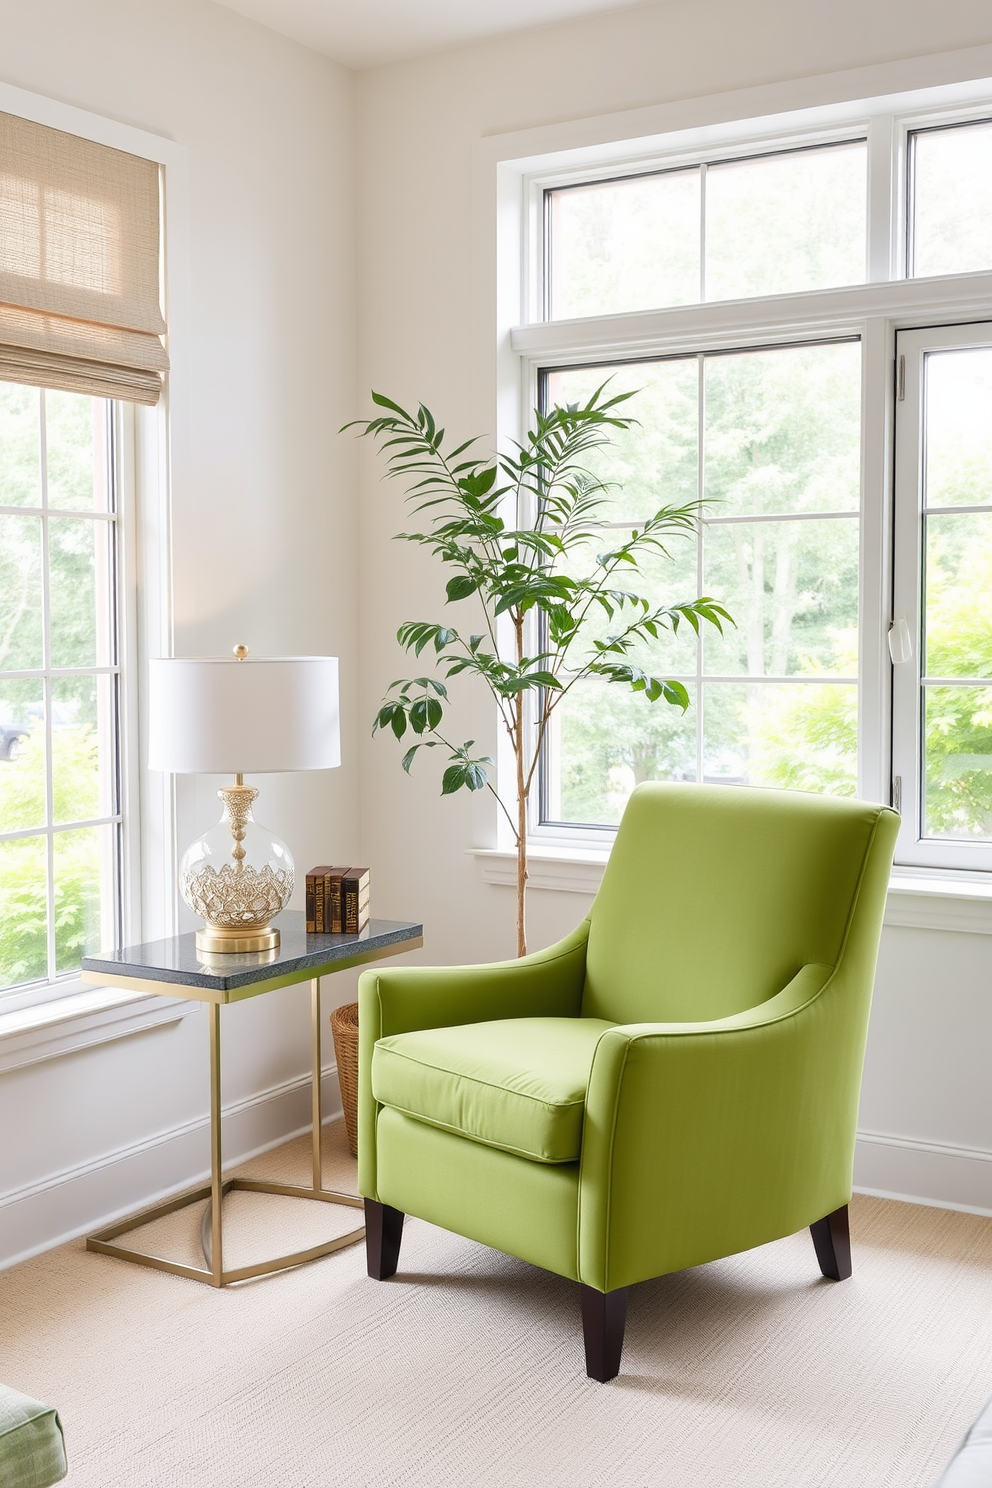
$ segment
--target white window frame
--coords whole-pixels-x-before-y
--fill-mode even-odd
[[[992,304],[984,321],[904,331],[897,339],[896,420],[894,518],[893,613],[896,621],[905,621],[909,636],[911,654],[901,661],[893,659],[893,688],[892,770],[895,802],[903,812],[897,855],[900,862],[922,868],[950,869],[986,875],[992,870],[992,841],[926,837],[922,829],[923,795],[922,639],[924,615],[922,530],[923,522],[924,369],[928,353],[992,345]],[[968,507],[947,509],[968,511]]]
[[[188,153],[186,147],[148,132],[6,84],[0,84],[0,110],[157,162],[161,168],[163,211],[163,298],[166,304],[172,370],[156,408],[117,403],[117,440],[119,523],[119,660],[121,667],[121,804],[123,815],[122,935],[126,943],[174,934],[177,922],[175,804],[172,778],[150,773],[145,764],[145,710],[142,681],[147,657],[172,654],[171,488],[175,477],[189,467],[188,422],[181,393],[189,320],[188,245]],[[185,1000],[97,987],[71,977],[0,993],[0,1073],[186,1017],[197,1005]]]
[[[133,428],[133,406],[108,399],[103,401],[107,409],[106,480],[112,497],[108,510],[67,515],[108,528],[110,614],[96,616],[97,626],[110,621],[112,662],[96,664],[91,670],[97,675],[112,675],[115,680],[114,712],[117,718],[110,737],[104,741],[113,753],[115,811],[85,825],[118,825],[118,842],[113,850],[116,863],[113,906],[103,906],[104,933],[119,934],[119,927],[128,922],[138,875],[135,850],[137,818],[135,792],[127,793],[129,780],[124,749],[125,686],[138,662],[132,601],[136,586],[130,570],[134,565],[133,543],[127,540],[133,528],[135,508],[132,471],[122,458],[126,427]],[[57,1000],[69,990],[78,990],[79,978],[72,973],[0,988],[0,1011],[12,1012]],[[53,842],[58,833],[77,824],[49,822],[22,835],[43,837],[48,844],[50,880],[51,876]],[[37,511],[44,526],[63,515],[44,491],[43,506],[6,508],[15,513]],[[52,741],[50,727],[46,717],[47,770],[51,770]],[[47,539],[43,545],[46,569],[43,580],[44,590],[50,589]],[[47,455],[47,420],[43,418],[39,432]],[[50,604],[46,602],[45,626],[51,625]],[[49,959],[54,931],[48,923]],[[43,651],[49,657],[51,641],[49,633]],[[42,460],[43,486],[48,484],[44,473],[48,458]],[[53,664],[47,672],[62,670]]]
[[[800,85],[780,85],[716,99],[641,111],[634,117],[673,124],[671,130],[624,134],[620,117],[512,136],[479,147],[480,174],[495,173],[496,312],[497,342],[495,401],[500,438],[518,438],[535,403],[540,369],[704,350],[730,349],[850,336],[861,340],[863,439],[861,536],[859,794],[875,801],[892,799],[891,669],[886,636],[892,620],[892,455],[896,331],[987,317],[992,298],[992,272],[907,280],[905,216],[908,139],[914,129],[992,117],[992,47],[971,53],[984,64],[979,80],[906,91],[899,84],[922,68],[904,64],[865,70],[876,81],[886,73],[894,84],[890,91],[807,109],[771,109],[777,99],[794,105]],[[544,190],[549,187],[815,143],[825,144],[861,137],[868,140],[868,219],[867,276],[865,284],[794,294],[556,321],[541,320],[545,267],[542,256]],[[614,829],[548,826],[534,822],[529,835],[536,853],[602,851]],[[822,92],[831,86],[854,89],[856,73],[816,81]],[[511,780],[507,750],[500,739],[499,779]],[[585,135],[584,145],[561,148],[562,135]],[[496,856],[509,847],[496,820]]]

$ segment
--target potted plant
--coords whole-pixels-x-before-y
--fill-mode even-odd
[[[430,650],[436,673],[393,682],[378,711],[372,731],[390,729],[397,739],[416,738],[401,762],[408,773],[419,749],[441,747],[448,754],[440,792],[490,790],[511,828],[517,856],[517,955],[526,954],[527,809],[549,723],[569,692],[579,681],[594,677],[632,689],[650,703],[662,701],[686,711],[690,698],[683,684],[641,669],[630,656],[636,644],[705,621],[719,628],[731,616],[719,602],[707,596],[668,606],[656,606],[626,585],[637,576],[638,558],[650,552],[667,554],[666,541],[695,530],[699,503],[661,506],[651,519],[604,552],[589,548],[601,532],[610,486],[587,468],[590,455],[635,421],[619,410],[632,393],[607,396],[602,386],[582,405],[535,411],[531,430],[507,452],[486,458],[475,452],[475,438],[448,449],[444,430],[423,404],[413,414],[382,394],[371,395],[381,414],[356,423],[362,435],[373,437],[386,457],[389,476],[405,481],[410,508],[422,517],[424,530],[397,534],[424,547],[452,571],[446,585],[447,603],[465,605],[471,616],[467,629],[422,619],[403,623],[396,636],[402,648],[417,657]],[[475,753],[475,740],[455,743],[444,731],[448,679],[469,674],[488,686],[511,747],[516,772],[512,807],[496,790],[491,757]]]

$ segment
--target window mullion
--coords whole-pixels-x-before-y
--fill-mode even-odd
[[[699,302],[703,304],[706,300],[706,206],[707,167],[705,162],[699,166],[700,180],[700,220],[699,271]]]
[[[894,338],[889,322],[880,318],[865,322],[862,341],[862,432],[860,533],[861,575],[859,603],[859,793],[864,799],[888,802],[891,794],[891,666],[886,639],[892,616],[892,517],[890,495],[892,483],[892,401]]]
[[[697,492],[701,501],[705,496],[705,357],[700,354],[697,358]],[[705,703],[703,685],[703,640],[700,632],[695,639],[696,671],[695,706],[696,780],[703,781],[703,715]],[[699,520],[696,532],[696,594],[703,594],[704,554],[704,524]]]
[[[913,658],[893,667],[892,772],[900,781],[902,821],[897,859],[911,862],[917,857],[920,832],[919,811],[923,738],[920,702],[920,649],[922,604],[921,585],[923,388],[923,350],[918,337],[909,332],[896,339],[896,354],[906,356],[904,396],[899,405],[896,432],[893,620],[906,619],[913,642]]]
[[[45,747],[45,809],[47,964],[49,981],[54,980],[57,970],[57,953],[55,931],[55,892],[54,833],[53,720],[51,597],[48,469],[47,448],[47,404],[44,389],[39,394],[39,463],[42,511],[42,626],[43,648],[43,700]]]
[[[927,357],[978,350],[992,352],[992,323],[977,323],[963,326],[937,326],[900,333],[896,350],[905,360],[904,396],[896,405],[895,475],[894,620],[905,619],[913,641],[911,658],[893,667],[893,775],[901,779],[903,824],[897,849],[898,862],[921,867],[988,871],[992,866],[990,834],[982,809],[983,781],[971,786],[966,773],[956,778],[941,772],[941,742],[949,739],[960,753],[950,755],[944,764],[983,771],[990,754],[983,721],[973,716],[969,726],[962,726],[960,719],[943,724],[928,736],[925,699],[926,690],[953,687],[978,691],[987,687],[987,671],[965,661],[958,675],[925,675],[927,521],[947,519],[940,509],[930,512],[925,491],[928,432]],[[935,818],[925,797],[933,788],[939,804],[940,787],[958,778],[957,813],[937,804]],[[983,512],[969,513],[964,502],[961,511],[954,507],[946,515],[973,522]],[[959,616],[975,608],[965,589],[958,591]],[[949,623],[945,612],[942,632],[946,647]],[[954,593],[945,574],[943,594]],[[981,532],[973,531],[981,557]]]
[[[899,232],[902,204],[900,168],[900,133],[893,115],[879,115],[871,118],[868,136],[866,282],[881,283],[898,277],[900,272]]]

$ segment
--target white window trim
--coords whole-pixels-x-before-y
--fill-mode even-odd
[[[181,373],[188,343],[189,305],[188,238],[188,153],[186,147],[154,134],[0,82],[0,110],[148,159],[163,167],[163,297],[166,303],[171,371],[157,407],[129,406],[120,421],[121,546],[122,800],[130,840],[123,885],[123,933],[126,942],[155,939],[175,933],[177,913],[175,819],[172,778],[151,774],[144,764],[145,717],[141,679],[146,657],[172,653],[171,486],[176,473],[186,462],[184,426],[176,393],[186,383]],[[197,1007],[190,1001],[92,986],[75,977],[41,988],[13,992],[5,1004],[0,997],[0,1073],[184,1018]]]
[[[988,874],[992,866],[992,842],[962,838],[924,837],[922,830],[923,721],[921,705],[921,622],[923,609],[921,540],[923,480],[921,453],[923,443],[925,357],[932,351],[961,350],[992,343],[992,297],[981,321],[960,325],[935,325],[901,334],[895,347],[901,363],[899,414],[896,425],[895,556],[894,621],[906,620],[912,640],[912,654],[906,661],[893,665],[893,779],[899,779],[903,818],[897,852],[899,860],[918,869],[961,871],[964,864]]]
[[[963,870],[940,871],[898,866],[890,876],[884,923],[888,926],[986,934],[992,935],[992,883],[987,875],[971,875]],[[528,889],[576,893],[592,896],[597,892],[609,854],[609,846],[582,845],[571,849],[536,846],[528,850]],[[507,888],[516,886],[516,854],[508,849],[475,849],[469,849],[483,882]]]
[[[686,351],[722,336],[724,344],[743,344],[741,312],[759,312],[768,340],[838,331],[863,337],[866,396],[878,398],[894,359],[895,328],[988,315],[992,273],[913,281],[891,277],[903,272],[904,236],[890,228],[902,218],[907,130],[962,115],[989,116],[992,97],[992,46],[984,46],[525,130],[479,141],[475,151],[476,361],[474,420],[508,440],[521,436],[531,407],[537,366],[574,363],[621,347],[631,357],[666,344]],[[544,185],[563,180],[593,179],[614,169],[646,170],[715,148],[774,147],[776,141],[857,133],[869,129],[869,210],[868,283],[804,295],[798,326],[796,297],[697,306],[557,322],[538,321],[543,271],[528,245],[537,241]],[[888,554],[891,548],[889,500],[865,501],[861,557],[876,577],[864,598],[861,617],[862,705],[872,704],[862,729],[863,794],[888,800],[891,769],[887,748],[890,726],[885,639],[891,602]],[[983,885],[966,885],[961,870],[903,884],[909,869],[894,875],[887,922],[964,929],[986,924]],[[531,836],[531,887],[593,890],[612,835],[609,829],[569,830],[567,847],[560,832]],[[891,490],[892,387],[881,406],[867,410],[863,476],[865,493]],[[513,858],[500,816],[494,809],[474,814],[484,845],[473,850],[488,882],[504,882]],[[513,778],[509,747],[500,730],[496,744],[498,778]],[[891,224],[884,243],[871,227],[881,213]]]

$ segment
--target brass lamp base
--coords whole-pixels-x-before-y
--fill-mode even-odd
[[[209,953],[243,953],[272,950],[280,945],[280,930],[265,926],[252,929],[244,928],[229,928],[218,926],[206,926],[195,934],[196,949]]]

